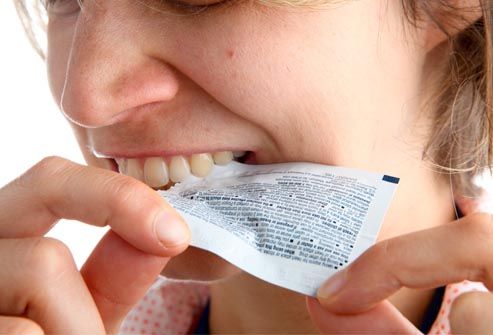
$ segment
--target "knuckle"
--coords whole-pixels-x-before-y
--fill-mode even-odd
[[[374,271],[378,269],[379,273],[385,277],[383,281],[389,290],[397,289],[401,287],[401,279],[395,271],[396,251],[397,253],[393,239],[386,239],[388,240],[383,240],[374,245],[370,248],[358,259],[348,267],[348,276],[364,278],[367,275],[369,271]]]
[[[26,266],[30,273],[38,282],[51,283],[65,273],[65,272],[76,268],[72,255],[68,247],[62,242],[53,238],[41,237],[43,238],[34,238],[33,241],[30,252],[30,256],[27,260]]]
[[[56,156],[50,156],[44,158],[34,165],[31,170],[34,174],[49,175],[53,175],[57,173],[57,172],[65,167],[69,164],[69,161],[60,157]]]
[[[46,180],[51,180],[61,171],[65,170],[70,163],[69,161],[57,156],[50,156],[44,158],[37,163],[32,167],[17,180],[17,184],[24,187],[36,190],[34,186],[39,184]]]
[[[64,196],[64,187],[77,170],[80,168],[77,164],[63,158],[56,156],[50,156],[44,158],[35,165],[22,177],[21,175],[22,183],[43,205],[52,215],[54,219],[61,216],[57,207],[53,204],[58,204],[62,209],[65,202],[70,199]]]
[[[393,246],[394,246],[394,244],[392,240],[387,239],[387,240],[380,241],[382,242],[376,244],[374,250],[376,260],[377,259],[381,260],[385,260],[385,262],[391,266],[392,266],[395,259],[395,253],[397,252]]]
[[[399,275],[399,272],[395,270],[398,268],[402,268],[404,264],[396,264],[396,260],[400,258],[399,254],[401,250],[398,248],[396,248],[395,238],[393,239],[387,239],[380,242],[375,245],[374,252],[375,253],[373,262],[377,262],[382,265],[382,270],[385,275],[385,280],[386,286],[396,289],[400,288],[402,285],[402,281]]]

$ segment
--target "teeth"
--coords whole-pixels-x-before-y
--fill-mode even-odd
[[[139,161],[136,159],[129,159],[128,158],[127,163],[125,168],[126,172],[125,174],[141,181],[144,181],[144,174]]]
[[[197,177],[202,178],[207,177],[211,172],[215,164],[218,165],[226,165],[236,158],[240,158],[246,154],[245,150],[233,152],[229,151],[222,151],[224,152],[193,154],[188,160],[182,156],[177,156],[171,157],[169,161],[161,157],[150,157],[146,159],[131,159],[117,158],[115,159],[118,165],[119,172],[144,182],[149,186],[156,189],[162,189],[171,184],[182,181],[192,174]]]
[[[225,165],[229,163],[233,160],[233,153],[230,151],[224,151],[222,152],[218,152],[213,154],[213,157],[215,164],[220,165]]]
[[[173,156],[170,162],[169,169],[169,176],[171,181],[175,182],[179,182],[183,180],[189,176],[190,174],[190,167],[188,161],[182,156]]]
[[[144,165],[144,171],[145,181],[147,185],[153,188],[159,188],[164,186],[168,184],[169,180],[168,171],[166,164],[162,158],[158,157],[147,158]]]
[[[204,154],[195,154],[191,156],[190,161],[190,165],[193,176],[194,175],[198,177],[206,177],[211,171],[213,167],[214,163],[211,154],[207,153],[202,153]]]

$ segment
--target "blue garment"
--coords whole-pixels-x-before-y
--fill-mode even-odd
[[[430,330],[433,324],[438,317],[441,306],[445,292],[445,286],[436,289],[433,296],[431,301],[424,316],[421,324],[419,329],[422,333],[427,334]]]
[[[192,334],[197,335],[206,335],[210,334],[209,325],[210,304],[210,299],[209,299],[201,315],[196,329],[194,333]]]

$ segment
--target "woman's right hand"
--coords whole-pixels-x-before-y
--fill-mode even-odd
[[[171,257],[181,253],[188,245],[190,235],[187,226],[178,214],[154,191],[141,182],[114,172],[92,167],[82,166],[57,157],[51,157],[42,160],[22,176],[0,189],[0,333],[61,334],[93,334],[116,333],[126,314],[143,296]],[[79,272],[68,248],[59,240],[43,237],[60,218],[79,220],[95,226],[109,225],[111,229],[100,242]]]

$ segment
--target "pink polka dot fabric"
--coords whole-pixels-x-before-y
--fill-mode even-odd
[[[209,297],[208,285],[189,282],[175,281],[160,277],[149,290],[145,297],[132,310],[126,317],[121,327],[119,335],[133,335],[137,334],[148,335],[171,335],[188,334],[194,330]],[[453,301],[460,295],[466,292],[477,291],[488,291],[483,284],[474,282],[465,281],[460,283],[447,285],[439,314],[429,333],[433,335],[445,335],[452,334],[448,317]]]
[[[144,297],[131,311],[126,317],[119,331],[119,335],[133,335],[137,334],[156,335],[187,334],[194,329],[207,302],[209,295],[208,285],[189,282],[169,280],[163,277],[159,277]]]
[[[487,292],[487,289],[482,283],[466,281],[462,281],[464,282],[447,285],[441,307],[439,314],[428,334],[433,335],[442,335],[451,334],[451,329],[449,320],[449,316],[452,304],[455,299],[462,294],[468,292],[472,292],[476,291]]]

